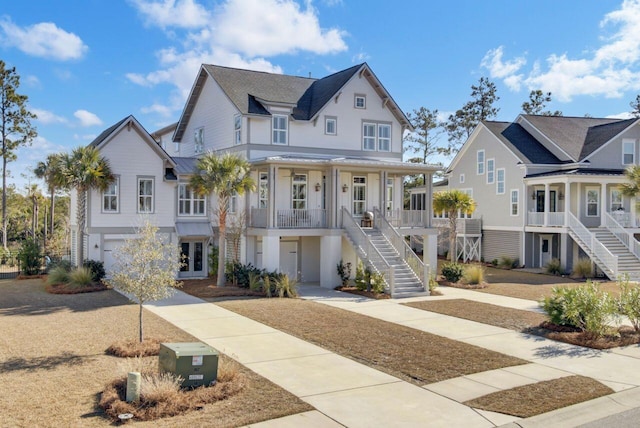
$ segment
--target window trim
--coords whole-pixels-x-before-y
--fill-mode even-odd
[[[137,209],[137,213],[148,214],[153,214],[155,211],[155,177],[151,176],[138,176],[136,181],[137,185],[137,190],[136,194],[137,198],[137,203],[136,205]],[[151,195],[141,195],[140,190],[140,185],[141,181],[151,181]],[[140,202],[142,196],[151,198],[151,206],[150,211],[142,211]]]
[[[301,174],[297,173],[292,175],[291,180],[291,209],[295,209],[308,210],[308,194],[309,193],[308,174],[305,173]],[[296,192],[294,191],[295,187],[300,185],[304,185],[304,198],[294,198]],[[295,202],[304,202],[304,208],[295,207]],[[304,181],[296,181],[296,177],[304,177]]]
[[[353,175],[352,178],[352,215],[357,216],[362,216],[366,212],[367,202],[367,175]],[[356,200],[355,197],[356,192],[356,188],[364,188],[364,199],[360,199]],[[362,213],[356,213],[355,206],[356,202],[362,203]],[[363,179],[363,181],[356,183],[356,179]]]
[[[377,132],[377,150],[381,152],[391,152],[392,130],[391,124],[387,123],[378,123],[376,128]],[[380,128],[388,128],[389,132],[388,133],[388,137],[381,137]],[[382,149],[381,145],[383,140],[386,140],[388,143],[388,149]]]
[[[520,204],[519,195],[519,189],[511,189],[510,192],[510,216],[514,217],[519,216],[519,202]],[[515,195],[515,202],[514,199],[514,193]],[[515,208],[515,214],[514,211],[514,206]]]
[[[120,177],[115,175],[114,180],[104,192],[102,192],[102,213],[109,214],[116,214],[120,212]],[[105,197],[115,197],[116,205],[116,209],[114,210],[109,209],[105,209]],[[115,194],[109,194],[105,193],[110,189],[110,187],[115,184]]]
[[[491,158],[486,160],[486,174],[487,178],[486,183],[489,184],[494,184],[495,180],[495,158]],[[491,162],[491,168],[488,167]]]
[[[260,171],[258,174],[258,208],[262,208],[264,209],[268,208],[269,192],[269,183],[268,179],[269,175],[268,172]],[[263,194],[262,190],[264,189],[264,193],[265,197],[263,198]],[[264,200],[264,206],[261,205]]]
[[[337,117],[335,116],[325,116],[325,126],[324,131],[325,135],[336,136],[337,134]],[[328,126],[329,122],[333,122],[333,132],[329,132],[328,130]]]
[[[621,189],[617,187],[612,187],[610,190],[610,201],[611,211],[612,213],[619,210],[624,210],[624,196]],[[614,210],[614,192],[618,192],[620,199],[620,203],[619,201],[620,206],[619,208]]]
[[[622,165],[631,165],[635,164],[636,160],[636,140],[634,139],[626,139],[626,138],[622,140]],[[627,146],[631,146],[632,150],[631,151],[632,161],[629,163],[625,162],[625,157],[626,153],[625,149]]]
[[[242,144],[242,115],[238,114],[234,116],[234,145],[238,145]]]
[[[596,186],[588,187],[588,185],[585,189],[585,216],[590,218],[599,217],[600,213],[601,195],[600,188]],[[589,191],[595,191],[597,198],[595,204],[596,207],[595,214],[589,214],[589,204],[590,206],[589,197]]]
[[[195,129],[194,130],[194,153],[197,154],[203,153],[204,149],[204,127],[202,126]]]
[[[364,94],[354,94],[354,108],[359,109],[366,109],[366,95]],[[361,99],[363,100],[362,105],[363,106],[358,106],[358,100]]]
[[[505,194],[506,190],[506,173],[505,168],[497,168],[496,171],[496,193],[497,195],[501,195]],[[500,172],[502,172],[502,180],[500,180]],[[502,185],[502,191],[500,191],[500,185]]]
[[[376,151],[377,145],[377,123],[373,122],[366,122],[366,121],[362,123],[362,150],[365,151]],[[365,128],[368,127],[373,127],[374,136],[370,136],[365,135]],[[367,148],[365,142],[365,138],[372,139],[373,139],[373,148]]]
[[[188,183],[179,183],[177,187],[177,215],[181,217],[199,217],[207,215],[207,199],[206,195],[201,198],[196,192],[189,188]],[[181,201],[190,201],[190,208],[189,213],[181,212]],[[200,202],[202,200],[203,208],[203,213],[195,213],[195,209],[196,203]],[[188,192],[190,196],[189,198],[181,198],[180,194],[180,190],[183,186],[186,192]]]
[[[289,115],[283,114],[272,114],[271,129],[271,143],[275,145],[288,145],[289,127]],[[279,132],[284,132],[284,142],[276,142],[274,137],[275,137],[275,131]],[[284,118],[284,122],[285,126],[284,129],[277,128],[275,127],[277,119],[281,119]]]
[[[485,151],[486,150],[482,149],[477,151],[476,162],[476,171],[477,175],[484,175],[485,173]],[[480,157],[482,157],[482,160],[480,160]]]

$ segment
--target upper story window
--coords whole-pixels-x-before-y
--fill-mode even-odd
[[[268,200],[268,172],[259,172],[259,208],[267,208]]]
[[[623,149],[622,158],[622,163],[625,165],[630,165],[635,163],[635,140],[631,139],[623,139],[622,144]]]
[[[138,213],[152,213],[154,208],[154,178],[138,178]]]
[[[237,213],[238,211],[238,197],[237,193],[235,193],[229,197],[227,208],[228,208],[228,213],[233,214]]]
[[[459,177],[459,182],[460,184],[464,184],[465,180],[465,174],[463,173],[461,173]]]
[[[103,193],[103,212],[117,213],[119,209],[119,177],[116,178]]]
[[[195,130],[194,135],[194,150],[195,154],[202,153],[204,149],[204,129],[205,128],[201,127]]]
[[[337,135],[337,118],[335,117],[325,117],[325,134],[328,135]]]
[[[288,143],[288,116],[284,115],[273,115],[272,120],[272,143],[275,144],[283,144],[283,145]]]
[[[385,123],[363,122],[363,150],[372,151],[376,150],[381,151],[391,151],[391,125]]]
[[[493,184],[495,179],[495,160],[493,159],[487,159],[487,184]]]
[[[517,216],[518,214],[519,196],[519,192],[517,189],[513,189],[512,191],[511,189],[511,205],[510,212],[511,216]]]
[[[366,107],[366,96],[361,94],[355,94],[354,101],[354,107],[360,109],[365,109]]]
[[[242,117],[241,115],[237,115],[235,116],[234,117],[234,145],[238,145],[242,143],[241,135],[242,123]]]
[[[485,170],[485,151],[483,150],[478,150],[477,153],[477,174],[480,175],[484,174]]]
[[[191,215],[205,215],[206,200],[206,196],[200,196],[190,189],[187,184],[180,184],[178,188],[178,214],[186,216]]]
[[[496,193],[499,194],[504,194],[505,192],[505,170],[504,168],[500,168],[496,170],[497,179],[496,180]]]
[[[292,209],[306,209],[307,193],[307,174],[294,174],[292,182]]]

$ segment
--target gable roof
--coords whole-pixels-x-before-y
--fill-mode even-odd
[[[562,163],[559,159],[529,133],[519,124],[506,122],[484,121],[484,125],[514,153],[523,163],[548,164],[555,164]]]
[[[579,117],[528,115],[521,115],[522,118],[533,126],[575,161],[581,161],[632,124],[636,119],[595,118]]]
[[[132,114],[119,121],[110,127],[106,129],[93,140],[88,146],[99,148],[110,141],[109,140],[119,133],[125,126],[133,126],[139,130],[143,139],[160,157],[171,165],[175,165],[171,157],[155,140],[135,118]]]
[[[366,78],[400,123],[411,129],[408,119],[370,69],[366,63],[362,63],[319,79],[310,78],[240,69],[207,64],[202,65],[177,126],[173,141],[180,141],[204,85],[207,75],[214,79],[231,102],[242,115],[271,116],[265,105],[277,105],[292,108],[292,117],[296,120],[312,120],[333,97],[339,95],[341,90],[354,75],[360,74]]]

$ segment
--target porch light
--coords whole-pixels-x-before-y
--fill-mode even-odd
[[[348,189],[348,185],[345,183],[344,185],[343,183],[342,189],[343,193],[346,193]]]
[[[536,195],[535,190],[534,190],[531,195],[531,199],[534,200],[536,199]]]
[[[317,192],[321,190],[321,185],[318,181],[315,185],[315,191]]]

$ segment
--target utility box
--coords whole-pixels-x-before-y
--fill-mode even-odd
[[[159,371],[166,372],[174,374],[183,378],[182,387],[197,387],[205,385],[208,386],[217,379],[217,375],[219,355],[218,351],[211,347],[201,342],[193,343],[161,343],[159,355]]]

